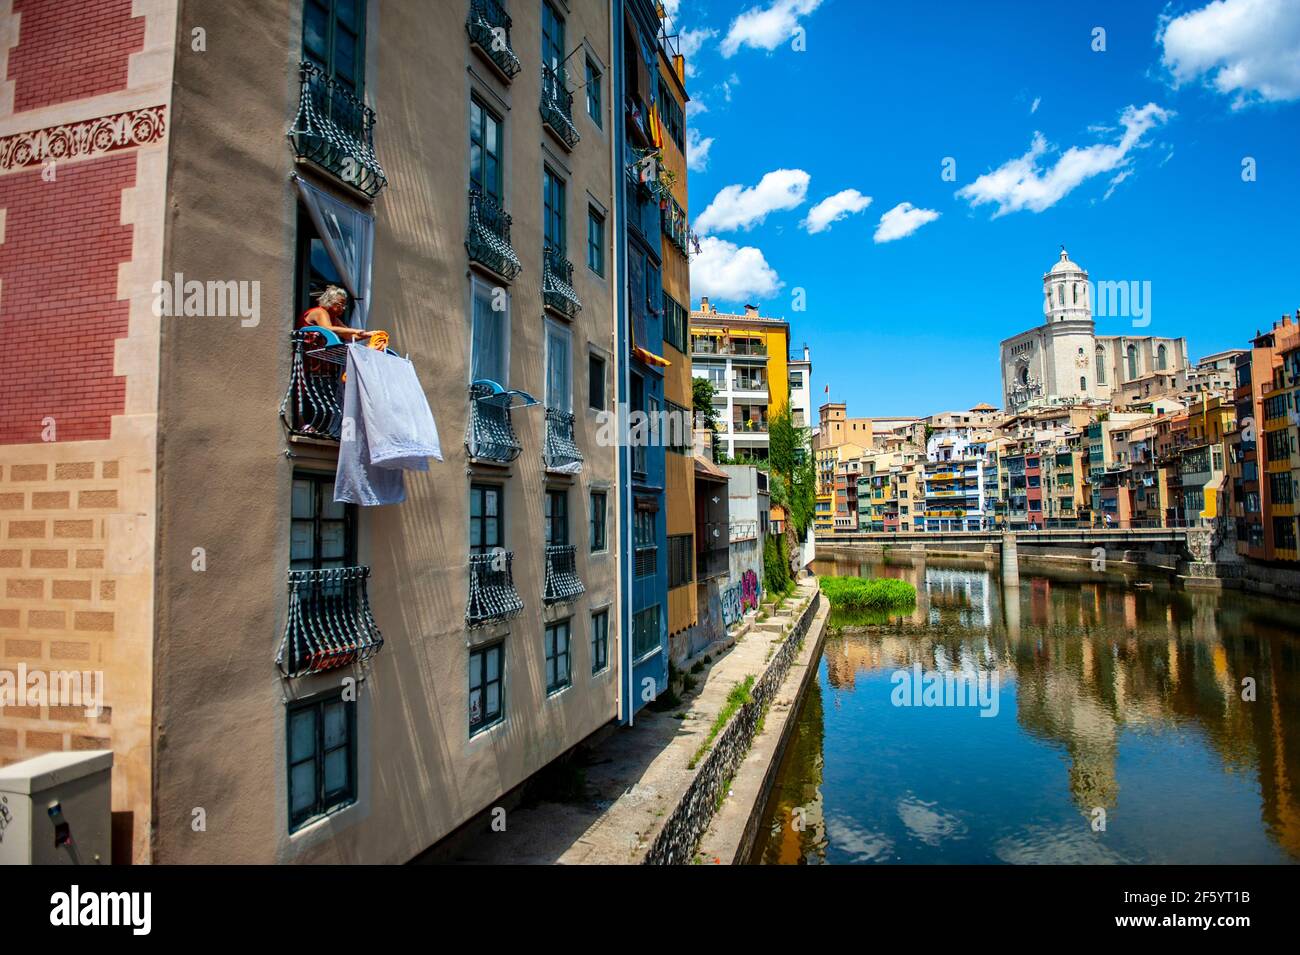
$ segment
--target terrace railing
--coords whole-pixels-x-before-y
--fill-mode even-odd
[[[521,63],[510,42],[511,19],[498,0],[470,0],[466,28],[471,40],[509,81],[521,70]]]
[[[280,419],[291,434],[336,441],[340,439],[342,416],[342,377],[345,366],[309,356],[320,334],[306,328],[292,332],[292,359],[290,383],[280,408]]]
[[[545,549],[545,565],[544,602],[548,604],[572,600],[585,592],[585,588],[577,573],[576,562],[576,545],[570,544],[547,545]]]
[[[572,413],[553,408],[546,408],[546,429],[544,449],[545,466],[548,470],[563,471],[567,473],[576,473],[582,469],[583,456],[575,441],[575,417]]]
[[[294,678],[364,662],[376,654],[383,646],[383,637],[371,613],[366,585],[371,569],[362,565],[323,569],[290,571],[288,576],[289,606],[286,627],[276,659],[277,666],[285,677]]]
[[[549,245],[544,248],[543,261],[543,288],[544,304],[572,319],[581,308],[582,304],[573,286],[573,265],[567,258],[562,249]]]
[[[309,161],[332,174],[335,178],[372,199],[387,185],[386,175],[374,152],[373,133],[376,115],[352,90],[311,62],[303,61],[300,65],[300,101],[294,123],[288,134],[298,160]]]
[[[470,259],[481,264],[506,280],[513,280],[522,270],[522,265],[511,243],[511,217],[504,210],[496,199],[473,188],[469,193],[469,219],[466,247]]]
[[[572,108],[573,94],[567,89],[567,75],[563,67],[556,72],[543,65],[541,73],[541,88],[540,111],[544,124],[549,127],[565,146],[571,149],[579,142],[580,136],[572,119]]]
[[[513,618],[524,609],[524,604],[514,585],[512,572],[513,552],[498,551],[492,553],[471,555],[469,559],[469,592],[466,613],[467,626],[476,627]]]

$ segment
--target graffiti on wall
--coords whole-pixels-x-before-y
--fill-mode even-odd
[[[749,570],[744,573],[741,582],[741,601],[742,609],[757,609],[759,605],[759,587],[757,575],[753,570]]]
[[[739,581],[721,590],[722,611],[724,623],[728,626],[739,621],[747,610],[758,608],[761,594],[761,590],[757,575],[753,570],[746,570]]]

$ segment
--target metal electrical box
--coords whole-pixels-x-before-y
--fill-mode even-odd
[[[112,750],[49,753],[0,768],[0,865],[108,865],[111,860],[111,788]]]

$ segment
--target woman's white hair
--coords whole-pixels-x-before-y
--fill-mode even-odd
[[[319,307],[328,308],[336,304],[346,304],[348,297],[347,293],[343,288],[333,285],[328,285],[317,297],[317,303]]]

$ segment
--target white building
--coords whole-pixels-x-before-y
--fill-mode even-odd
[[[1031,407],[1088,402],[1107,403],[1122,395],[1147,397],[1182,387],[1189,365],[1185,338],[1163,338],[1148,336],[1096,336],[1092,307],[1093,290],[1086,271],[1071,260],[1063,247],[1058,261],[1043,277],[1046,319],[1043,324],[1002,341],[1000,359],[1006,410],[1014,413]],[[1144,379],[1150,379],[1149,387],[1137,387]]]
[[[805,344],[802,349],[802,358],[790,358],[788,365],[789,397],[793,426],[807,428],[816,427],[811,414],[811,380],[812,366],[809,347]]]

